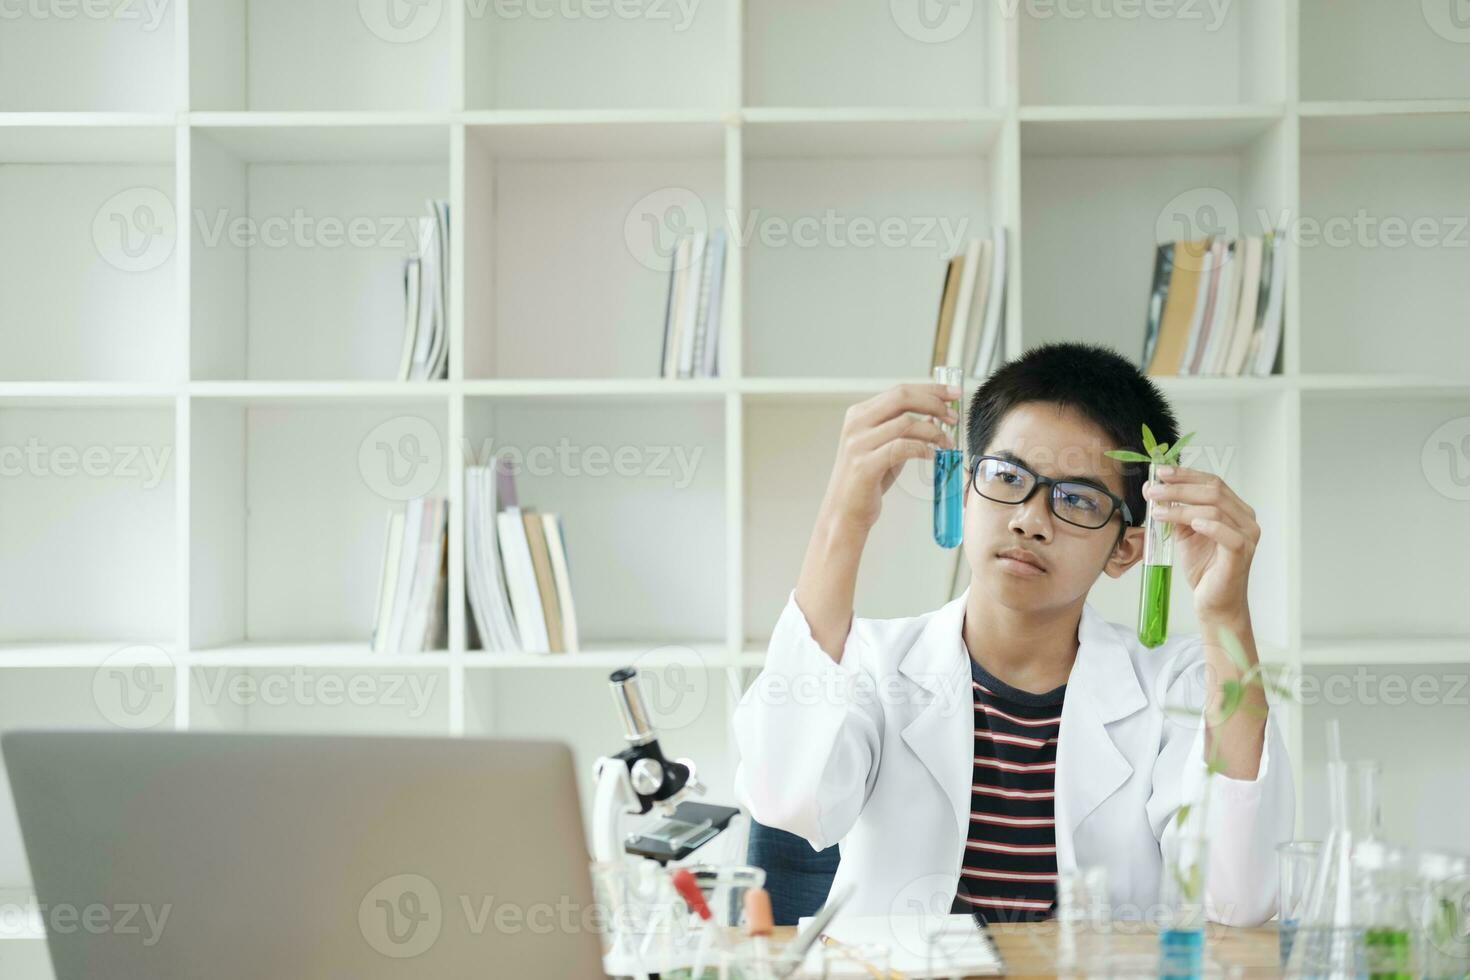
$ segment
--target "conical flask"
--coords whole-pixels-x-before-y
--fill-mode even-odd
[[[1328,732],[1331,748],[1328,772],[1332,827],[1324,843],[1309,889],[1305,909],[1285,972],[1288,976],[1344,978],[1363,975],[1364,900],[1355,880],[1353,854],[1362,842],[1379,839],[1378,764],[1370,761],[1349,763],[1342,761],[1335,728]]]

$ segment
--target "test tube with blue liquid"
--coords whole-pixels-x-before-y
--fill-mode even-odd
[[[960,544],[962,536],[963,514],[962,508],[964,487],[963,453],[959,446],[960,419],[962,415],[960,398],[947,401],[948,406],[954,413],[958,421],[951,423],[942,418],[937,419],[937,423],[954,448],[940,447],[935,450],[933,510],[933,532],[936,543],[943,548],[953,548]],[[961,388],[964,374],[960,368],[941,366],[933,369],[933,380],[939,384]]]

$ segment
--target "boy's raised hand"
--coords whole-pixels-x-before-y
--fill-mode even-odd
[[[933,383],[899,384],[850,407],[845,414],[836,458],[822,507],[823,516],[855,530],[866,531],[878,521],[883,494],[892,486],[907,459],[929,458],[937,448],[955,448],[933,419],[937,418],[952,423],[958,420],[947,403],[961,398],[961,389]]]
[[[1176,466],[1158,469],[1158,485],[1145,484],[1144,494],[1153,504],[1168,504],[1154,510],[1154,519],[1176,524],[1175,548],[1178,553],[1176,563],[1183,568],[1193,591],[1196,613],[1201,622],[1237,620],[1246,613],[1248,573],[1261,533],[1254,511],[1222,478],[1204,471]]]

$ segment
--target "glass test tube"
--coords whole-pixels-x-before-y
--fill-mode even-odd
[[[941,430],[950,438],[953,448],[935,448],[933,507],[933,533],[936,543],[943,548],[954,548],[961,542],[963,521],[963,453],[959,446],[960,422],[950,423],[941,418],[936,421]],[[933,368],[933,378],[936,383],[961,387],[964,375],[959,367],[941,367]],[[960,398],[947,401],[957,418],[961,417]]]
[[[1144,531],[1143,581],[1141,591],[1138,624],[1138,636],[1141,643],[1150,648],[1159,646],[1167,638],[1172,569],[1172,524],[1154,520],[1154,505],[1151,500],[1147,506]],[[1150,482],[1156,481],[1156,464],[1150,463],[1148,474]]]

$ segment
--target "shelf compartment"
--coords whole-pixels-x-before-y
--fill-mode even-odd
[[[448,493],[447,405],[441,401],[378,404],[203,400],[191,404],[191,646],[205,663],[216,653],[228,658],[242,644],[349,644],[364,653],[372,630],[387,515],[414,495]]]
[[[238,126],[197,128],[192,132],[192,377],[199,380],[393,380],[397,374],[404,329],[402,262],[418,248],[418,218],[425,214],[425,199],[448,197],[449,132],[445,126]]]
[[[387,3],[346,4],[327,0],[217,0],[192,6],[189,18],[190,104],[194,109],[240,110],[451,109],[451,65],[452,4],[440,2],[395,6]]]
[[[1131,17],[1121,5],[1021,4],[1014,6],[1018,23],[1021,103],[1026,105],[1135,104],[1233,104],[1282,101],[1285,97],[1285,57],[1286,11],[1276,0],[1241,0],[1235,3],[1130,5]]]
[[[996,182],[1002,143],[986,123],[959,121],[889,122],[858,138],[857,123],[818,121],[751,124],[745,148],[743,212],[739,232],[745,243],[744,339],[743,362],[745,376],[888,377],[907,371],[926,377],[947,259],[971,237],[987,237],[1004,206]]]
[[[465,398],[466,465],[482,465],[504,450],[514,470],[521,506],[561,514],[582,648],[593,650],[634,642],[718,643],[724,639],[725,569],[725,460],[723,403],[529,398]],[[488,662],[497,654],[474,654]]]
[[[1470,314],[1470,300],[1461,286],[1470,244],[1470,193],[1463,178],[1470,164],[1470,117],[1453,116],[1445,118],[1445,135],[1457,128],[1465,147],[1426,153],[1411,148],[1370,150],[1305,147],[1325,139],[1339,147],[1355,133],[1382,134],[1378,125],[1365,123],[1336,130],[1327,120],[1303,120],[1301,216],[1295,226],[1301,268],[1302,370],[1307,373],[1388,374],[1421,373],[1428,364],[1452,377],[1470,380],[1470,335],[1462,328]],[[1379,119],[1382,126],[1419,125],[1410,116]]]
[[[175,76],[175,3],[155,2],[115,3],[17,3],[7,8],[4,33],[0,33],[0,110],[43,111],[169,111],[179,106],[181,85]]]
[[[466,104],[472,109],[719,108],[730,101],[724,82],[730,75],[730,30],[738,0],[711,0],[697,4],[623,4],[594,10],[589,6],[561,6],[559,16],[532,3],[468,3],[465,10],[465,66]]]
[[[1470,609],[1466,605],[1462,556],[1470,549],[1470,523],[1464,519],[1470,482],[1470,398],[1402,398],[1387,392],[1371,399],[1340,397],[1333,393],[1310,392],[1302,395],[1302,615],[1305,636],[1392,637],[1409,644],[1442,637],[1470,637]]]
[[[1110,145],[1097,152],[1063,137],[1075,124],[1022,123],[1022,291],[1025,348],[1053,340],[1104,343],[1135,361],[1142,356],[1150,282],[1158,242],[1202,238],[1209,234],[1258,235],[1283,219],[1290,199],[1288,125],[1250,116],[1209,122],[1157,120],[1128,125],[1152,130],[1159,151],[1117,156]]]
[[[4,470],[0,480],[0,594],[8,597],[0,642],[64,642],[173,643],[176,591],[174,557],[175,525],[174,414],[171,407],[43,407],[0,405],[0,441]]]
[[[0,378],[17,381],[97,381],[142,382],[174,381],[182,378],[176,278],[177,221],[173,129],[147,126],[81,127],[0,125],[0,218],[9,230],[0,249]]]
[[[1421,3],[1383,3],[1370,0],[1300,0],[1300,88],[1302,99],[1373,99],[1390,100],[1462,97],[1470,87],[1470,60],[1465,57],[1470,38],[1470,25],[1455,21],[1456,4],[1447,0],[1425,0]]]
[[[1001,105],[1006,26],[998,10],[1004,5],[959,3],[946,5],[937,21],[925,21],[922,5],[901,3],[835,5],[784,0],[748,0],[744,13],[744,103],[749,106],[833,106],[856,105],[919,107]]]
[[[613,123],[573,128],[536,125],[479,125],[467,127],[465,265],[484,273],[465,279],[465,377],[479,379],[589,378],[659,380],[665,310],[675,233],[687,229],[713,230],[727,224],[723,126],[708,122]],[[732,291],[726,288],[722,338],[732,335]],[[727,285],[737,255],[727,249]]]

